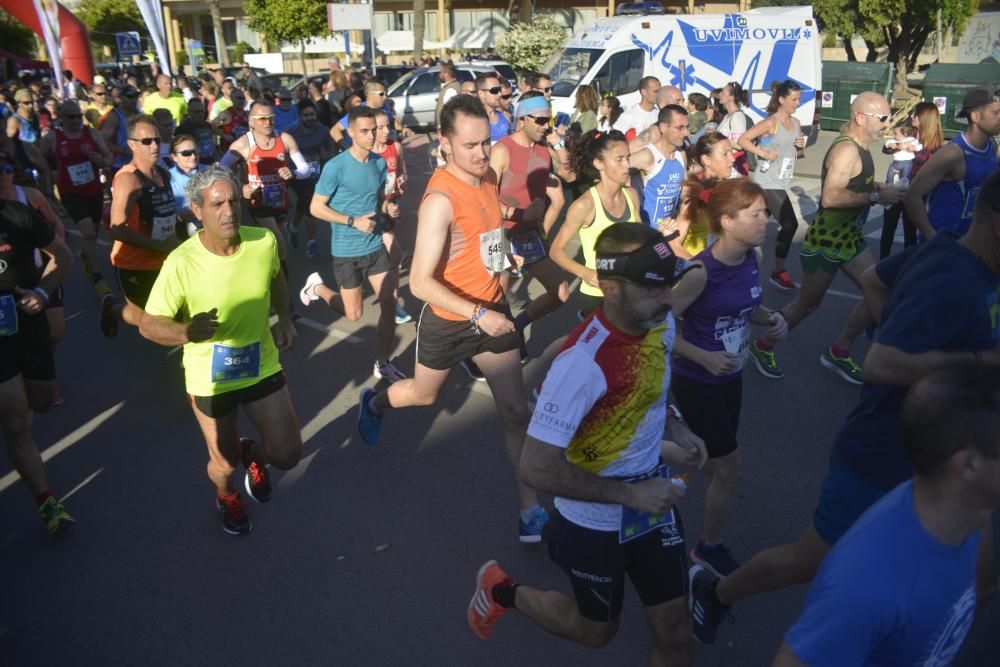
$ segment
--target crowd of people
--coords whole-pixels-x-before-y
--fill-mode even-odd
[[[254,529],[243,500],[270,501],[271,472],[296,467],[303,449],[301,430],[279,355],[295,345],[298,310],[320,301],[351,322],[363,318],[366,284],[379,307],[374,339],[367,342],[375,382],[358,397],[360,439],[373,446],[396,411],[434,405],[454,367],[490,384],[517,493],[517,538],[524,543],[546,542],[550,557],[568,576],[571,594],[523,585],[492,560],[481,565],[467,613],[472,633],[487,640],[506,611],[517,610],[553,635],[591,646],[605,646],[618,631],[626,576],[634,585],[652,626],[651,665],[691,664],[693,638],[710,645],[737,599],[812,580],[806,607],[775,658],[775,665],[950,664],[967,632],[977,605],[996,591],[990,518],[1000,502],[1000,179],[994,136],[1000,133],[1000,97],[983,89],[970,90],[960,111],[969,128],[946,144],[933,103],[897,120],[883,96],[867,91],[853,100],[849,121],[823,158],[819,207],[800,248],[802,284],[793,283],[787,264],[800,222],[789,190],[807,139],[795,114],[803,89],[794,81],[777,82],[759,123],[747,112],[748,92],[734,81],[705,96],[643,77],[633,106],[580,85],[572,115],[554,113],[550,77],[527,72],[514,84],[493,71],[459,83],[453,64],[443,63],[433,153],[437,166],[418,203],[413,249],[395,234],[408,181],[404,140],[410,137],[379,79],[345,70],[332,58],[329,82],[268,91],[248,65],[237,80],[215,72],[193,80],[154,72],[153,88],[132,80],[100,80],[53,95],[41,81],[20,82],[1,91],[6,130],[0,149],[0,412],[8,456],[36,501],[46,531],[59,536],[74,520],[49,486],[31,427],[32,415],[60,402],[53,348],[65,335],[61,285],[75,262],[65,230],[78,231],[76,258],[95,293],[102,334],[113,339],[124,324],[159,346],[182,346],[186,393],[204,437],[222,530],[240,536]],[[813,520],[798,539],[738,563],[725,540],[742,469],[738,440],[744,370],[749,362],[766,379],[781,380],[777,346],[796,345],[795,328],[819,307],[839,271],[864,294],[818,361],[844,381],[861,386],[858,402],[837,433]],[[538,387],[526,388],[522,370],[529,327],[572,301],[578,319]],[[414,319],[399,294],[407,288],[421,306],[413,372],[392,357],[396,327]],[[332,272],[311,272],[303,285],[288,285],[301,236],[306,258],[321,257],[316,228],[330,225]],[[699,538],[689,542],[681,516],[689,480],[687,471],[709,477]],[[868,248],[862,229],[873,206],[885,207],[880,262]],[[544,290],[514,314],[506,296],[517,280],[537,279]],[[894,124],[886,181],[877,178],[871,152]],[[761,270],[774,287],[795,295],[785,305],[766,304]],[[866,329],[874,341],[862,364],[850,357],[850,346]],[[867,567],[874,552],[901,564],[891,577]],[[779,228],[772,258],[762,251],[772,216]],[[258,434],[249,438],[237,426],[241,406]],[[891,253],[899,218],[906,229],[903,252]],[[114,240],[109,259],[97,243],[102,234]]]

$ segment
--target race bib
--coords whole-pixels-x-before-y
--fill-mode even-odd
[[[619,543],[625,543],[641,536],[655,529],[665,526],[673,526],[676,520],[672,509],[663,514],[655,515],[643,512],[622,504],[619,537]],[[656,477],[660,477],[665,479],[669,477],[669,467],[661,464],[654,472],[628,480],[631,483],[641,482]]]
[[[729,353],[737,356],[738,370],[742,370],[748,358],[749,350],[749,327],[744,323],[742,326],[726,331],[722,334],[721,338],[725,351]]]
[[[14,295],[2,295],[0,298],[0,337],[14,336],[18,330],[18,317],[15,299]]]
[[[310,179],[315,180],[319,179],[321,169],[320,168],[320,163],[317,161],[312,161],[308,163],[309,167],[309,175]]]
[[[199,143],[199,155],[203,157],[213,157],[215,150],[215,141],[214,137],[204,137]]]
[[[481,260],[486,269],[492,273],[498,273],[509,267],[508,254],[508,244],[502,227],[489,232],[480,233],[480,250]]]
[[[156,241],[164,240],[173,236],[175,232],[176,220],[176,215],[154,217],[151,234],[151,238]]]
[[[285,185],[281,183],[279,184],[273,184],[263,185],[261,189],[262,205],[269,206],[280,207],[285,205]]]
[[[67,170],[73,185],[78,186],[85,185],[94,181],[95,177],[93,166],[91,162],[87,161],[73,165],[68,165]]]
[[[793,158],[784,158],[781,163],[780,169],[778,177],[783,180],[793,178],[795,159]]]
[[[233,347],[214,343],[211,370],[211,379],[213,383],[228,382],[259,377],[260,368],[260,343],[256,342],[250,345],[241,347]]]
[[[511,250],[513,254],[524,258],[525,265],[529,265],[547,257],[544,244],[540,236],[537,232],[532,232],[527,234],[512,236],[510,240]]]

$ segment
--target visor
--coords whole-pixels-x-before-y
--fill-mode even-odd
[[[686,268],[676,274],[677,259],[667,243],[678,236],[677,231],[667,237],[651,241],[628,253],[597,253],[596,266],[598,278],[620,277],[637,284],[648,286],[673,286],[691,267]]]

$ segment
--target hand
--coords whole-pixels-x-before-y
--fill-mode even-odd
[[[504,315],[495,311],[488,310],[479,319],[476,323],[480,330],[492,337],[498,337],[515,331],[514,323]]]
[[[403,193],[407,179],[407,174],[398,174],[396,178],[396,187],[400,195]]]
[[[258,186],[254,186],[249,184],[244,184],[242,187],[243,198],[250,199],[259,188]]]
[[[279,351],[286,351],[292,349],[297,336],[297,330],[294,324],[290,318],[279,318],[274,330],[273,335],[276,346]]]
[[[717,351],[703,351],[698,363],[704,367],[711,374],[717,376],[727,375],[736,371],[738,367],[737,360],[738,356],[723,350]]]
[[[17,302],[18,308],[27,314],[33,315],[40,313],[44,310],[46,303],[44,299],[38,293],[33,290],[28,290],[17,287],[14,287],[14,294],[19,297]]]
[[[582,276],[582,280],[587,284],[595,288],[599,288],[598,277],[596,270],[586,269],[586,273]]]
[[[294,173],[287,167],[280,167],[277,173],[279,177],[283,180],[287,181],[291,180],[295,178]]]
[[[671,217],[662,218],[658,225],[658,229],[663,236],[668,236],[675,232],[679,231],[679,225],[675,218]]]
[[[391,218],[398,218],[400,214],[400,209],[398,203],[394,202],[387,202],[385,207],[385,211],[387,215]]]
[[[516,269],[519,270],[524,266],[525,262],[524,257],[520,255],[515,254],[511,254],[510,257]]]
[[[771,325],[765,335],[769,342],[783,340],[787,337],[788,331],[788,324],[782,313],[775,311],[769,314],[768,320]]]
[[[374,231],[376,224],[374,217],[374,213],[370,213],[365,216],[355,217],[354,228],[365,233],[371,234]]]
[[[628,485],[629,493],[629,499],[625,504],[642,512],[654,515],[665,514],[685,493],[684,489],[674,484],[668,479],[657,477],[646,481]]]
[[[806,138],[804,135],[800,135],[794,141],[794,145],[798,148],[803,150],[806,146]]]
[[[880,197],[879,203],[883,205],[891,205],[901,202],[905,197],[907,190],[905,187],[893,186],[887,184],[883,184],[878,190]]]
[[[195,314],[187,327],[187,337],[189,342],[197,343],[211,339],[219,325],[219,321],[217,315],[217,308],[214,308],[209,311]]]
[[[671,442],[684,452],[684,459],[683,464],[700,469],[708,459],[708,453],[703,439],[695,434],[680,420],[673,418],[669,418],[669,429],[672,440],[667,442]]]
[[[759,154],[760,158],[772,161],[778,159],[779,155],[776,151],[770,150],[762,150]]]

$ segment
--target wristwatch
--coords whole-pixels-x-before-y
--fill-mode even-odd
[[[869,203],[873,204],[878,204],[880,200],[880,196],[878,192],[874,191],[868,194]]]
[[[354,216],[348,216],[347,221],[347,226],[353,228],[355,224],[355,220]]]

